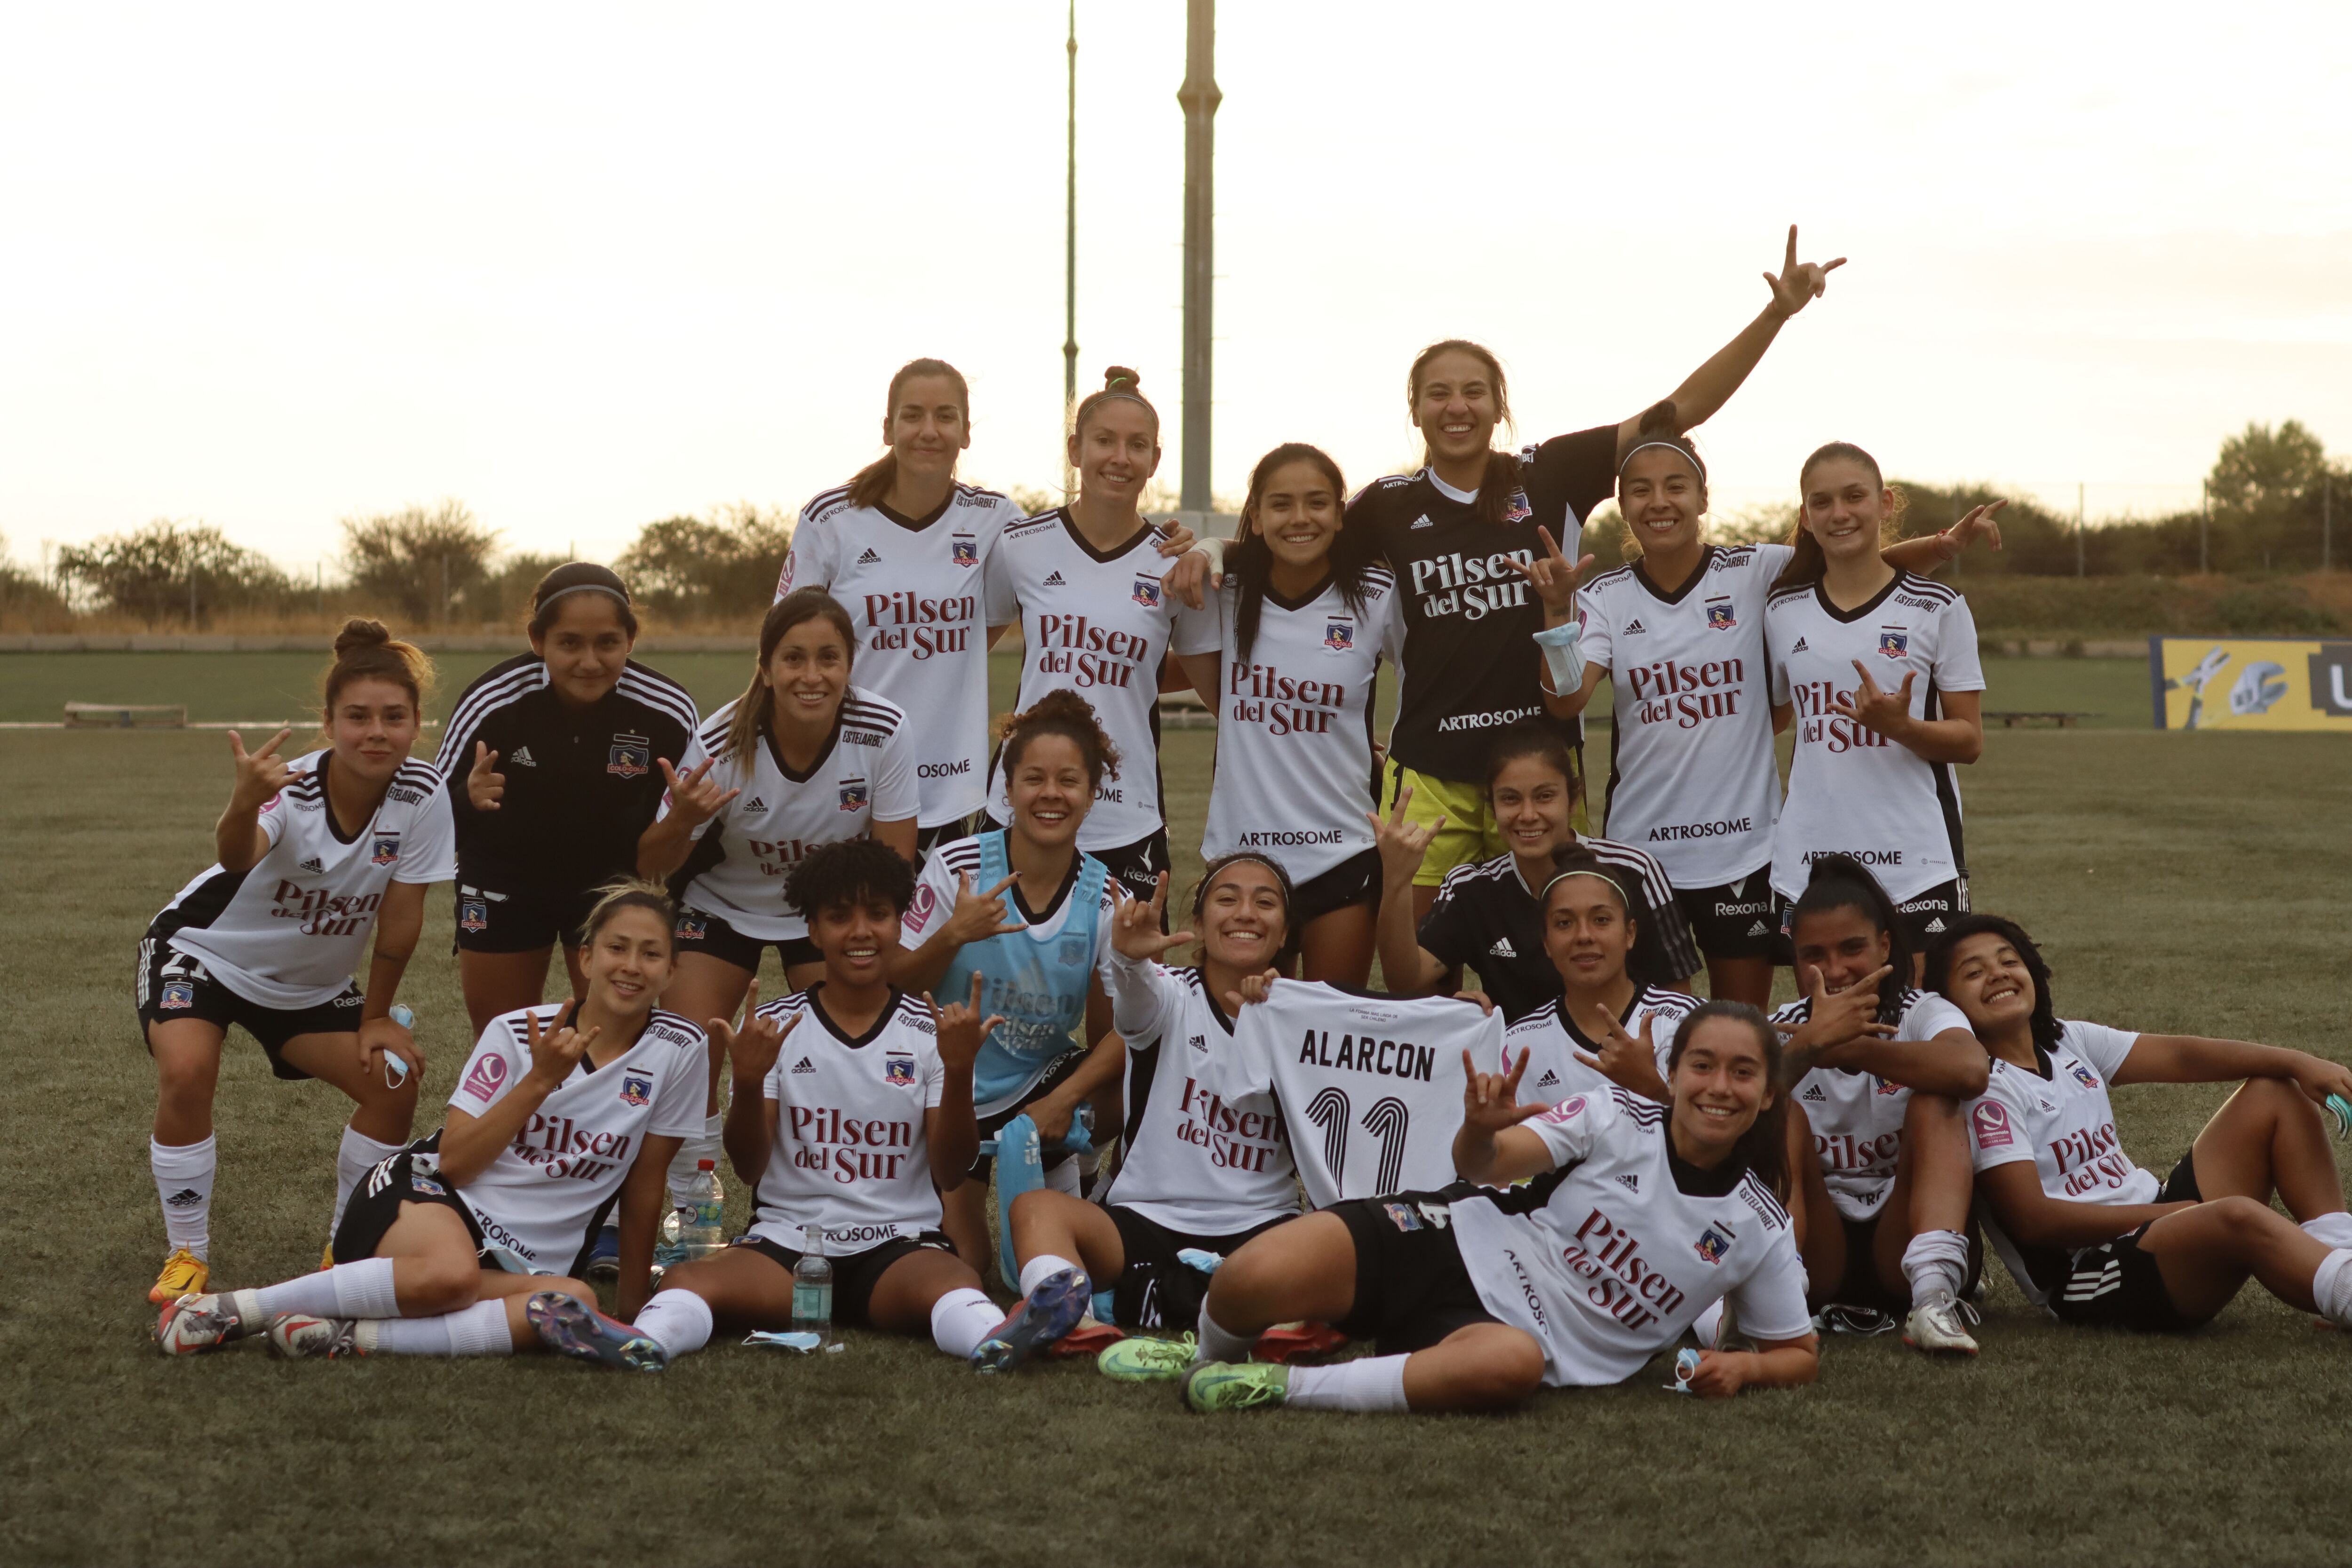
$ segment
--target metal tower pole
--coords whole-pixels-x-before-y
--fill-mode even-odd
[[[1213,79],[1214,0],[1188,0],[1186,77],[1178,96],[1186,116],[1183,294],[1182,464],[1180,506],[1188,512],[1211,510],[1212,306],[1213,200],[1213,117],[1223,97]]]
[[[1077,58],[1078,47],[1076,30],[1075,0],[1071,0],[1068,10],[1067,64],[1067,153],[1066,184],[1066,339],[1062,349],[1065,360],[1065,412],[1076,400],[1077,346],[1075,332],[1076,294],[1076,171]]]

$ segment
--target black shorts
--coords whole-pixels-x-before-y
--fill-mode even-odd
[[[758,939],[740,933],[721,917],[690,907],[681,906],[675,930],[678,954],[704,953],[756,974],[764,952],[772,947],[784,968],[821,963],[822,955],[808,938]]]
[[[1331,1327],[1351,1339],[1372,1341],[1378,1354],[1409,1353],[1435,1344],[1464,1327],[1500,1321],[1486,1308],[1462,1260],[1447,1205],[1478,1190],[1465,1182],[1437,1192],[1410,1193],[1341,1202],[1328,1209],[1347,1225],[1356,1249],[1355,1299],[1349,1313]]]
[[[970,837],[980,829],[984,820],[983,814],[976,812],[929,827],[919,827],[916,843],[916,855],[919,861],[939,844],[952,842]]]
[[[1024,1113],[1027,1107],[1054,1090],[1076,1073],[1089,1053],[1086,1048],[1074,1047],[1055,1062],[1021,1097],[1015,1104],[977,1119],[978,1136],[983,1143],[994,1138],[1009,1121]],[[986,1185],[992,1170],[992,1155],[983,1152],[977,1154],[967,1179]],[[1046,1169],[1055,1168],[1074,1156],[1068,1149],[1047,1144],[1041,1149],[1043,1163]]]
[[[904,1258],[927,1250],[953,1253],[952,1244],[941,1231],[930,1230],[913,1237],[895,1237],[859,1252],[835,1257],[828,1253],[834,1267],[833,1321],[836,1324],[857,1328],[872,1328],[870,1307],[873,1294],[886,1271]],[[747,1232],[730,1245],[752,1251],[779,1265],[789,1276],[803,1254]]]
[[[1784,966],[1791,962],[1788,939],[1782,931],[1782,901],[1771,888],[1769,863],[1747,876],[1724,885],[1675,889],[1676,900],[1688,921],[1699,951],[1705,957],[1719,959],[1763,958]]]
[[[1906,940],[1913,952],[1919,953],[1943,931],[1953,918],[1971,912],[1966,874],[1929,889],[1897,906],[1897,915],[1904,924]]]
[[[1156,890],[1160,875],[1171,868],[1167,834],[1164,826],[1145,837],[1126,845],[1089,851],[1123,887],[1129,896],[1148,901]],[[1163,912],[1162,930],[1167,929]]]
[[[2049,1294],[2049,1307],[2061,1321],[2072,1325],[2114,1327],[2151,1332],[2183,1331],[2197,1327],[2184,1319],[2166,1289],[2157,1259],[2140,1248],[2139,1242],[2148,1226],[2144,1225],[2126,1236],[2074,1252]],[[2194,1170],[2192,1152],[2184,1156],[2161,1186],[2156,1202],[2202,1201]]]
[[[486,953],[528,952],[555,946],[573,948],[581,942],[586,918],[599,896],[593,888],[571,889],[530,888],[518,883],[497,884],[470,878],[462,870],[455,889],[455,951]]]
[[[1822,1306],[1831,1303],[1869,1308],[1898,1316],[1908,1311],[1911,1304],[1907,1286],[1891,1289],[1877,1273],[1875,1263],[1875,1235],[1884,1213],[1861,1221],[1841,1215],[1846,1247],[1843,1276]],[[1965,1295],[1974,1289],[1981,1274],[1983,1250],[1980,1234],[1972,1220],[1968,1228],[1968,1256],[1961,1294]]]
[[[464,1201],[437,1177],[437,1150],[440,1134],[437,1131],[371,1166],[354,1188],[332,1238],[331,1258],[338,1266],[372,1258],[384,1236],[398,1219],[404,1203],[431,1204],[447,1207],[460,1217],[475,1245],[480,1267],[495,1271],[502,1267],[488,1256],[483,1230]]]
[[[282,1059],[282,1048],[290,1039],[306,1035],[357,1034],[365,998],[353,981],[329,1001],[298,1008],[275,1008],[246,999],[212,976],[198,958],[170,947],[170,928],[152,926],[140,943],[134,991],[135,1006],[143,1037],[148,1027],[183,1018],[198,1018],[226,1031],[232,1025],[243,1026],[263,1047],[275,1077],[294,1081],[311,1076]]]
[[[1106,1205],[1105,1211],[1117,1227],[1124,1252],[1124,1268],[1112,1286],[1114,1323],[1126,1328],[1182,1330],[1195,1325],[1212,1277],[1181,1260],[1179,1251],[1191,1248],[1227,1257],[1251,1238],[1293,1216],[1279,1216],[1239,1233],[1212,1236],[1180,1232],[1167,1227],[1124,1205]]]
[[[1351,907],[1377,908],[1383,893],[1383,873],[1377,851],[1367,849],[1293,888],[1292,922],[1298,930],[1323,915]]]

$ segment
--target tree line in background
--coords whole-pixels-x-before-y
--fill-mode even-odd
[[[499,550],[497,534],[457,500],[342,521],[341,577],[304,582],[208,524],[166,521],[58,552],[47,581],[0,560],[0,616],[9,625],[63,630],[91,611],[152,628],[367,610],[395,618],[404,628],[510,628],[528,617],[530,590],[561,556]],[[2151,520],[2113,521],[2084,528],[2030,500],[2013,500],[2002,516],[2003,552],[1973,552],[1951,570],[1956,578],[2098,576],[2299,574],[2344,563],[2338,515],[2352,500],[2352,471],[2330,465],[2319,439],[2297,421],[2255,426],[2226,439],[2207,481],[2210,508]],[[743,502],[646,524],[614,564],[645,611],[670,625],[740,625],[768,604],[793,525],[789,512]],[[1906,533],[1940,529],[1999,491],[1985,486],[1941,487],[1897,482],[1906,496]],[[1788,537],[1794,505],[1717,515],[1712,535],[1724,542]],[[1595,518],[1585,545],[1608,565],[1624,555],[1625,531],[1612,507]],[[1013,499],[1026,510],[1055,504],[1047,491],[1017,489]]]

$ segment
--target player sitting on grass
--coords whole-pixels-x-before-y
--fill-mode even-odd
[[[1989,1237],[2024,1293],[2064,1322],[2181,1331],[2210,1321],[2252,1276],[2287,1304],[2352,1329],[2352,1225],[2319,1108],[2331,1094],[2352,1096],[2352,1070],[2304,1052],[2232,1040],[2137,1033],[2055,1017],[2047,963],[2019,925],[1996,916],[1958,917],[1927,952],[1927,983],[1959,1006],[1993,1055],[1989,1088],[1964,1109],[1979,1187],[1990,1210]],[[2109,1084],[2224,1082],[2243,1079],[2162,1184],[2124,1153],[2108,1094]],[[2269,1207],[2273,1192],[2295,1218]]]
[[[1772,1015],[1788,1035],[1794,1201],[1811,1301],[1835,1327],[1869,1335],[1893,1328],[1893,1312],[1907,1311],[1904,1341],[1923,1352],[1977,1352],[1959,1297],[1972,1275],[1967,1234],[1972,1186],[1958,1105],[1984,1090],[1989,1057],[1962,1013],[1943,997],[1912,989],[1913,963],[1901,914],[1868,869],[1848,856],[1817,858],[1790,916],[1798,983],[1809,994]]]
[[[739,1032],[715,1018],[709,1027],[730,1058],[733,1088],[724,1142],[738,1175],[755,1182],[755,1223],[719,1254],[674,1267],[635,1322],[673,1358],[703,1346],[719,1322],[734,1331],[789,1330],[793,1317],[794,1273],[812,1229],[819,1229],[835,1270],[834,1322],[896,1333],[929,1334],[943,1352],[968,1356],[1003,1317],[942,1231],[939,1182],[951,1189],[964,1179],[977,1147],[971,1070],[983,1037],[1003,1020],[979,1018],[980,977],[972,977],[971,1005],[939,1007],[893,988],[887,974],[915,882],[908,862],[882,842],[863,839],[824,844],[796,865],[786,890],[824,963],[824,978],[806,991],[757,1008]]]
[[[1194,896],[1192,930],[1160,935],[1167,875],[1149,903],[1122,897],[1114,922],[1110,979],[1116,1030],[1127,1043],[1125,1154],[1102,1206],[1048,1188],[1022,1194],[1012,1205],[1013,1240],[1027,1310],[982,1346],[973,1360],[981,1371],[1008,1371],[1069,1328],[1097,1288],[1110,1292],[1112,1320],[1122,1326],[1155,1330],[1192,1325],[1217,1261],[1299,1210],[1297,1180],[1280,1111],[1271,1093],[1224,1095],[1216,1070],[1234,1049],[1230,1003],[1246,976],[1273,974],[1290,956],[1290,890],[1286,874],[1260,855],[1241,851],[1211,863]],[[1139,1338],[1113,1345],[1099,1359],[1103,1372],[1121,1380],[1179,1375],[1192,1356],[1190,1342]],[[1199,931],[1201,963],[1186,969],[1165,968],[1151,961],[1194,940]]]
[[[1186,1404],[1202,1412],[1277,1405],[1339,1410],[1491,1410],[1517,1405],[1542,1387],[1622,1382],[1677,1339],[1709,1304],[1728,1297],[1756,1352],[1705,1351],[1686,1386],[1706,1397],[1813,1381],[1818,1359],[1789,1217],[1774,1196],[1788,1147],[1776,1083],[1781,1047],[1762,1015],[1743,1004],[1711,1002],[1684,1018],[1669,1052],[1666,1106],[1613,1087],[1572,1096],[1553,1108],[1517,1100],[1524,1057],[1507,1076],[1471,1072],[1454,1158],[1464,1181],[1443,1190],[1346,1202],[1276,1227],[1244,1246],[1216,1272],[1199,1321],[1201,1357],[1182,1378]],[[1320,1319],[1352,1337],[1375,1339],[1379,1354],[1320,1368],[1245,1363],[1255,1336],[1277,1321]]]
[[[673,906],[659,887],[625,881],[612,885],[586,917],[582,963],[586,996],[508,1013],[492,1021],[462,1070],[443,1129],[373,1166],[362,1178],[334,1237],[331,1268],[264,1289],[184,1296],[163,1310],[156,1335],[165,1353],[194,1353],[265,1331],[274,1352],[291,1356],[507,1354],[536,1346],[635,1370],[659,1371],[664,1358],[656,1343],[595,1310],[592,1288],[555,1271],[583,1269],[601,1215],[618,1199],[621,1214],[620,1310],[625,1319],[644,1299],[668,1163],[681,1141],[701,1127],[705,1041],[701,1029],[655,1005],[673,972]]]

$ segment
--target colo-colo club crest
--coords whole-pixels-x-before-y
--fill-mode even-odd
[[[629,734],[614,734],[608,753],[607,773],[625,779],[633,779],[650,773],[652,763],[650,740],[646,737]]]

